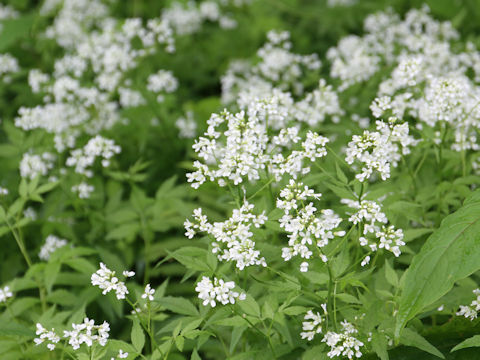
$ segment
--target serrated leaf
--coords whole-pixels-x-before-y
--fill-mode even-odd
[[[399,309],[395,331],[395,337],[398,339],[401,330],[407,322],[427,306],[433,303],[449,291],[453,286],[455,282],[466,277],[480,269],[480,263],[478,259],[480,255],[480,193],[478,189],[467,199],[462,207],[454,213],[446,217],[442,222],[440,228],[429,237],[419,253],[414,257],[405,277],[405,286],[399,301]]]
[[[145,343],[145,335],[143,330],[138,320],[139,319],[134,319],[133,322],[131,333],[131,340],[134,347],[137,351],[139,353],[141,353]]]

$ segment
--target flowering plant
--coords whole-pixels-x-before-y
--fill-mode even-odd
[[[400,0],[394,9],[378,1],[307,1],[211,0],[159,2],[140,0],[127,4],[114,0],[46,0],[39,5],[12,0],[0,6],[0,104],[2,113],[0,155],[4,166],[0,182],[0,359],[303,359],[398,359],[410,356],[445,358],[448,351],[472,357],[478,347],[480,196],[479,190],[480,53],[469,5],[416,5]]]

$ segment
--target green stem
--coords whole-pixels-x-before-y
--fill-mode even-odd
[[[130,305],[135,313],[135,315],[141,325],[145,331],[146,331],[150,338],[150,340],[154,347],[156,349],[158,346],[156,342],[152,332],[149,326],[144,323],[141,318],[134,303],[132,303],[130,299],[127,297],[125,297],[126,302]]]
[[[10,223],[6,217],[5,221],[13,236],[29,268],[31,268],[33,264],[29,256],[24,243],[23,238],[19,235],[15,229]],[[43,286],[36,276],[35,278],[36,283],[39,290],[39,295],[43,312],[45,312],[47,308],[45,290]]]
[[[335,310],[336,312],[335,300],[332,301],[332,290],[334,282],[335,282],[335,294],[336,292],[336,281],[334,281],[332,272],[330,268],[329,264],[327,264],[328,273],[329,277],[329,281],[327,299],[327,305],[328,311],[327,322],[330,317],[330,314],[334,315],[333,316],[333,327],[336,332],[337,330],[336,317]],[[328,322],[327,325],[328,327]]]

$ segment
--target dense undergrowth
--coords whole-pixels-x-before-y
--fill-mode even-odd
[[[357,359],[480,359],[479,291],[480,213],[478,134],[480,126],[480,8],[477,1],[255,0],[153,1],[148,0],[4,0],[0,5],[0,159],[2,166],[0,181],[0,359]]]

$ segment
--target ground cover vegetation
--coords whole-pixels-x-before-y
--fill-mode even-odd
[[[255,0],[154,1],[150,0],[3,0],[0,5],[0,242],[0,359],[34,359],[195,359],[480,359],[480,276],[480,162],[478,133],[480,129],[480,5],[477,1]]]

